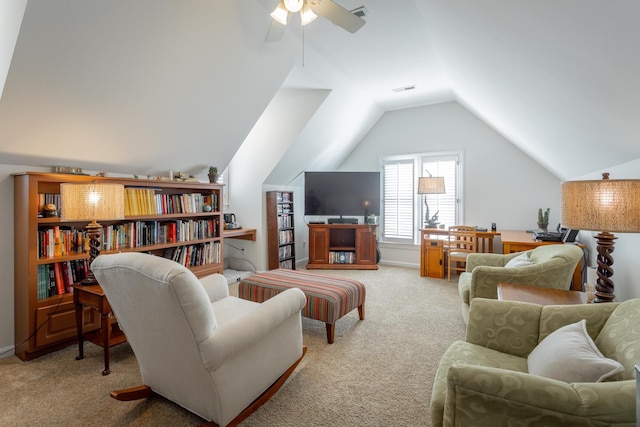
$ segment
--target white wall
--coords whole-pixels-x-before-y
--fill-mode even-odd
[[[517,230],[536,229],[537,209],[550,207],[550,224],[555,226],[560,220],[560,183],[558,179],[455,101],[428,106],[387,112],[339,168],[345,170],[378,170],[381,158],[385,156],[461,149],[464,153],[464,223],[488,227],[495,221],[499,230]],[[396,245],[381,243],[382,262],[419,266],[419,247],[400,247]]]
[[[229,190],[230,200],[229,212],[235,213],[239,222],[245,227],[258,229],[256,242],[242,242],[235,240],[230,242],[233,246],[245,248],[244,254],[259,271],[267,268],[266,238],[266,217],[264,209],[265,199],[263,185],[268,175],[292,144],[318,108],[329,94],[330,90],[316,89],[281,89],[272,100],[233,158],[230,164]],[[226,255],[238,257],[237,250],[232,247]]]

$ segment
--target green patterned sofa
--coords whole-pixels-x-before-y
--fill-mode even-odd
[[[546,245],[524,252],[508,254],[475,253],[469,254],[466,264],[466,271],[459,276],[458,289],[462,302],[462,313],[464,321],[467,323],[470,301],[477,297],[497,299],[497,284],[502,282],[507,283],[563,289],[569,289],[574,271],[584,252],[577,246],[570,244],[557,245]],[[509,261],[524,254],[531,261],[530,265],[515,267],[505,267]]]
[[[433,426],[471,425],[476,426],[561,426],[602,426],[609,425],[636,426],[634,364],[640,363],[640,298],[619,303],[543,306],[527,303],[476,298],[472,301],[465,341],[455,341],[442,357],[435,377],[431,402],[431,414]],[[527,357],[544,338],[560,327],[581,321],[586,318],[586,330],[604,356],[619,361],[624,369],[613,381],[568,383],[528,373]],[[573,357],[575,353],[565,352]]]

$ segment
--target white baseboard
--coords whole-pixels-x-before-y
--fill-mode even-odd
[[[377,264],[384,265],[395,266],[399,267],[412,268],[419,269],[420,265],[415,263],[411,263],[395,261],[386,261],[382,260]]]
[[[15,355],[15,346],[11,345],[1,348],[0,349],[0,359],[10,357]]]

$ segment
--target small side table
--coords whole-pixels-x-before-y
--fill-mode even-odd
[[[110,347],[127,341],[124,334],[117,326],[117,321],[112,314],[112,310],[103,291],[99,285],[84,286],[77,283],[74,287],[74,298],[76,318],[76,323],[78,335],[79,354],[75,360],[80,360],[84,358],[83,349],[83,343],[85,338],[97,345],[103,347],[104,353],[104,369],[101,375],[107,375],[110,373],[109,360],[110,360],[109,351]],[[97,310],[101,316],[101,329],[98,331],[83,333],[84,315],[84,306]]]
[[[580,304],[585,304],[588,302],[586,293],[582,292],[532,286],[519,285],[506,283],[497,283],[498,300],[504,300],[528,302],[543,305],[557,305]]]
[[[444,241],[441,239],[434,239],[430,238],[430,234],[425,230],[421,230],[420,264],[420,275],[424,277],[440,278],[440,279],[444,278],[445,269],[444,256]]]

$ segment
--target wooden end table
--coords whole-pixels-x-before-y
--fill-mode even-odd
[[[127,341],[124,334],[117,326],[117,320],[112,314],[112,310],[103,291],[99,285],[91,285],[85,286],[77,283],[74,287],[74,298],[76,318],[76,323],[78,336],[79,354],[75,360],[83,360],[83,342],[85,338],[97,345],[102,347],[104,352],[104,369],[101,375],[108,375],[110,372],[109,360],[110,361],[109,351],[110,347]],[[84,306],[97,310],[101,316],[101,330],[83,333],[84,315]]]
[[[584,292],[564,290],[533,286],[520,285],[505,283],[497,283],[498,300],[503,300],[527,302],[543,305],[557,305],[584,304],[588,303],[587,294]]]

